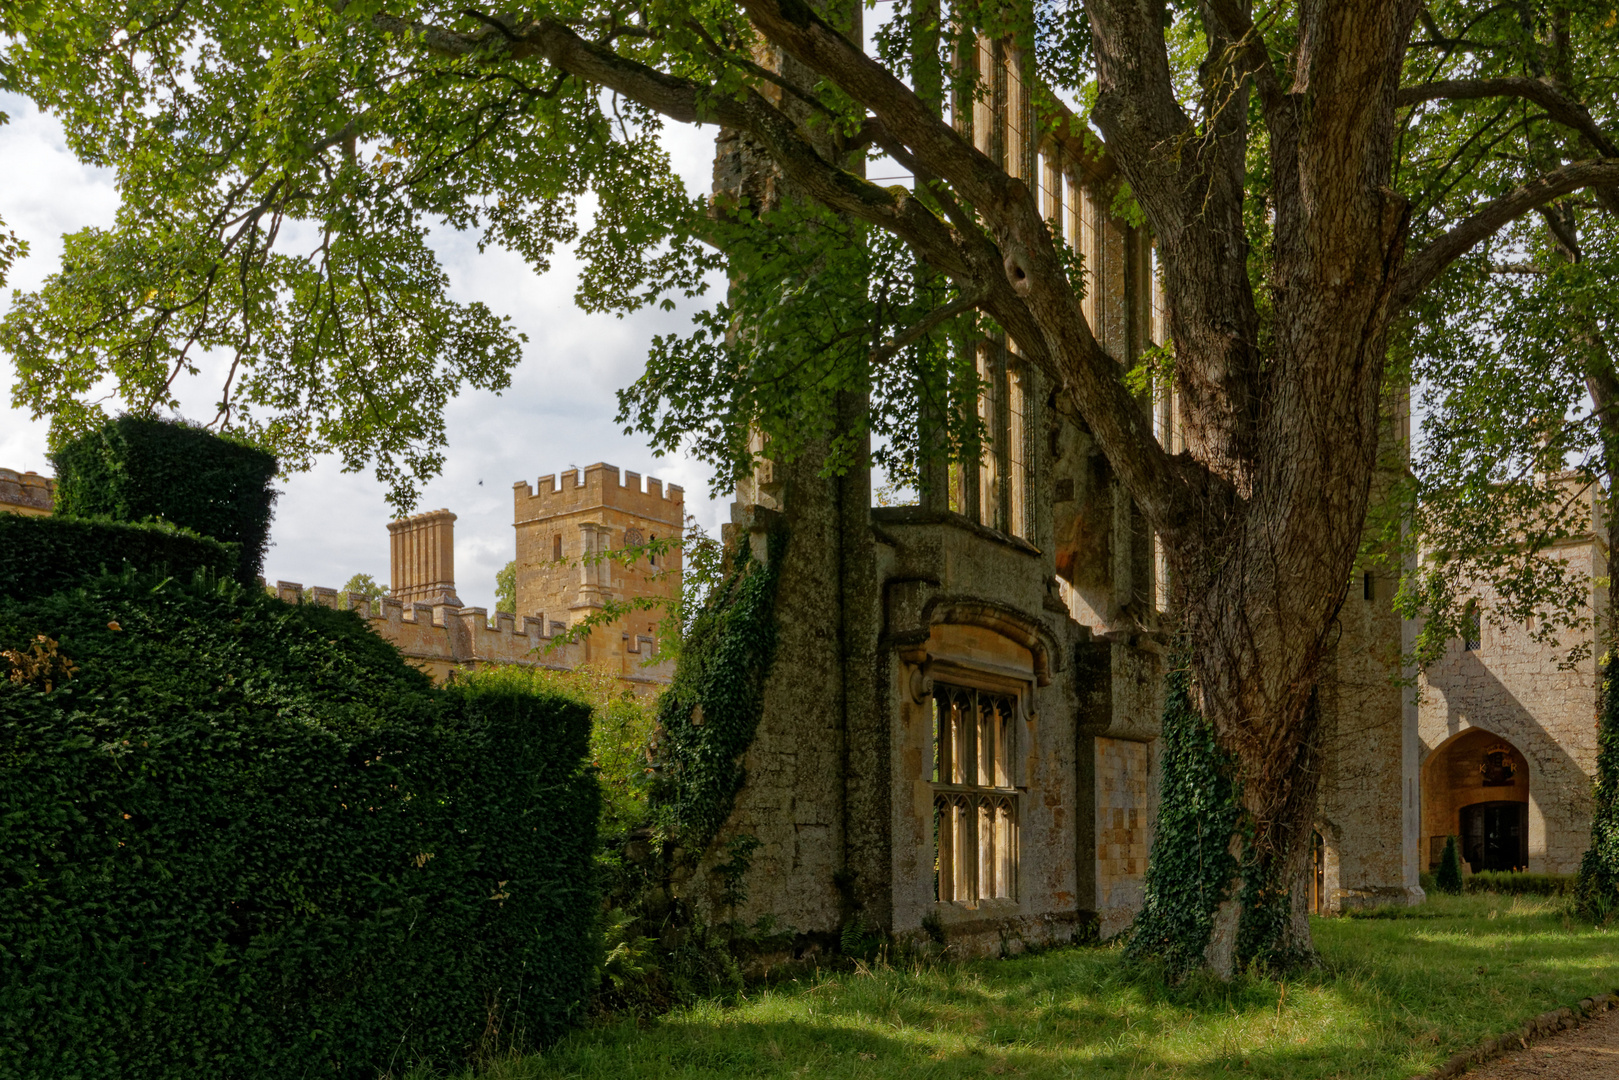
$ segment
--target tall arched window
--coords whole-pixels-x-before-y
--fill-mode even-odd
[[[935,898],[973,906],[985,899],[1016,899],[1018,854],[1018,793],[1015,783],[1017,696],[937,683],[934,689],[934,758],[932,776],[935,797]]]

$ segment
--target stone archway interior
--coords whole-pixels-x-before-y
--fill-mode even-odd
[[[1516,870],[1528,866],[1529,764],[1515,745],[1491,732],[1475,728],[1460,733],[1432,752],[1422,768],[1423,824],[1429,870],[1438,867],[1446,837],[1456,835],[1464,867],[1472,872]]]

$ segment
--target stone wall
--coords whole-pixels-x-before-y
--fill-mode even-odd
[[[405,603],[388,596],[374,602],[361,593],[339,593],[336,589],[277,581],[274,592],[287,603],[314,603],[334,609],[355,610],[380,637],[399,648],[405,659],[443,683],[456,669],[512,664],[555,670],[574,670],[587,665],[583,644],[563,641],[560,632],[549,634],[543,620],[530,616],[520,620],[507,612],[496,612],[491,620],[486,609],[445,604]],[[639,664],[652,654],[631,646],[618,666],[607,669],[635,693],[656,694],[672,677],[672,664],[667,662],[647,668]]]
[[[1338,640],[1318,685],[1322,774],[1316,831],[1322,836],[1329,880],[1322,891],[1323,913],[1337,913],[1346,907],[1421,902],[1418,861],[1412,849],[1420,800],[1414,773],[1414,713],[1408,706],[1409,690],[1398,683],[1403,639],[1402,622],[1392,609],[1395,581],[1382,569],[1366,566],[1357,574],[1337,618]]]
[[[1096,786],[1095,798],[1096,834],[1096,899],[1100,936],[1107,939],[1126,929],[1145,899],[1145,879],[1156,799],[1153,792],[1152,743],[1103,737],[1094,739]]]
[[[1447,771],[1426,766],[1463,733],[1478,731],[1510,744],[1527,768],[1528,864],[1531,872],[1574,873],[1589,842],[1592,784],[1595,776],[1599,683],[1594,656],[1565,667],[1568,642],[1556,646],[1534,642],[1526,625],[1499,626],[1489,615],[1494,596],[1487,587],[1475,590],[1482,609],[1480,647],[1468,650],[1462,641],[1453,642],[1445,657],[1426,672],[1420,684],[1419,717],[1425,809],[1421,856],[1426,863],[1433,837],[1458,830],[1460,821],[1450,821],[1468,801],[1483,801],[1483,793],[1455,789]],[[1554,552],[1594,583],[1608,574],[1607,561],[1595,533],[1575,539]],[[1600,615],[1605,589],[1592,587],[1592,608]]]

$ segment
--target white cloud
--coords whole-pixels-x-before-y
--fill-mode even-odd
[[[511,387],[501,394],[466,392],[447,408],[448,445],[444,474],[426,487],[419,508],[447,507],[457,514],[457,585],[463,603],[493,607],[494,573],[514,555],[511,484],[602,460],[685,488],[688,510],[713,531],[726,514],[725,502],[707,500],[708,469],[685,456],[656,459],[638,436],[624,436],[615,420],[617,391],[640,374],[651,335],[686,326],[690,311],[640,313],[625,319],[583,313],[571,302],[579,266],[570,254],[559,255],[550,274],[540,277],[504,250],[478,254],[472,238],[446,232],[434,238],[457,300],[481,300],[497,313],[510,314],[529,340]],[[111,174],[82,166],[66,148],[59,125],[21,98],[0,94],[0,107],[14,118],[0,130],[0,216],[32,245],[30,256],[13,268],[12,286],[34,290],[59,263],[62,233],[111,223],[118,204]],[[339,587],[356,571],[386,580],[389,571],[384,488],[369,473],[345,474],[333,458],[283,482],[264,572],[268,578]],[[10,408],[0,411],[0,466],[46,472],[46,423]],[[707,190],[714,128],[670,130],[669,147],[690,190]],[[205,372],[180,395],[187,415],[209,419],[217,385]],[[8,358],[3,371],[8,385],[16,375]]]

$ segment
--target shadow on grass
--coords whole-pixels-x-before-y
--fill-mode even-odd
[[[713,1077],[947,1078],[981,1076],[1121,1078],[1173,1076],[1204,1080],[1240,1076],[1298,1080],[1350,1075],[1359,1080],[1402,1080],[1543,1011],[1619,985],[1619,935],[1567,921],[1556,906],[1470,897],[1433,903],[1424,919],[1336,919],[1314,923],[1325,964],[1282,981],[1250,973],[1228,985],[1206,979],[1170,988],[1152,968],[1130,967],[1116,947],[1065,949],[1014,959],[816,977],[762,989],[725,1004],[707,1002],[644,1025],[613,1023],[577,1032],[546,1053],[501,1063],[480,1074],[485,1080],[632,1078],[679,1080]]]

